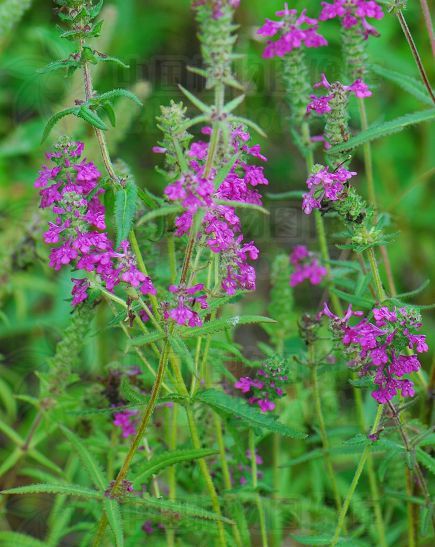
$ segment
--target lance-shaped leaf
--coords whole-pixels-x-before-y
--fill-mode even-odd
[[[238,123],[241,123],[249,127],[254,130],[260,135],[264,137],[267,137],[267,135],[260,126],[251,120],[248,119],[243,117],[237,116],[230,116],[230,121]]]
[[[104,4],[104,0],[99,0],[99,2],[89,9],[89,13],[91,17],[92,18],[93,18],[97,17],[100,13]]]
[[[266,209],[258,205],[250,203],[233,200],[227,200],[217,199],[213,201],[218,204],[236,208],[244,208],[254,210],[261,213],[266,215],[270,215],[270,212]]]
[[[252,315],[248,315],[246,316],[236,316],[218,319],[208,322],[201,327],[189,328],[183,329],[180,334],[184,338],[193,338],[205,335],[211,335],[229,329],[233,329],[239,326],[243,325],[261,323],[276,323],[276,321],[268,317]]]
[[[225,517],[219,515],[215,513],[190,504],[179,502],[171,501],[159,498],[156,498],[146,495],[142,498],[130,496],[124,499],[124,503],[138,504],[149,508],[159,512],[172,514],[181,519],[199,519],[209,521],[218,521],[232,525],[233,521]]]
[[[194,95],[186,89],[180,84],[179,83],[179,87],[183,94],[201,111],[210,115],[211,111],[210,107],[201,101]]]
[[[374,125],[366,130],[361,132],[344,143],[334,146],[326,152],[333,154],[350,150],[366,143],[394,133],[399,132],[409,126],[420,123],[433,120],[435,119],[435,108],[409,114],[393,120],[383,123]]]
[[[245,95],[240,95],[232,100],[224,106],[224,112],[228,114],[230,113],[243,103],[244,99],[245,99]]]
[[[103,101],[111,100],[118,97],[124,97],[129,99],[136,103],[138,106],[142,106],[143,104],[137,96],[129,90],[118,88],[104,93],[99,95],[91,101],[97,103]]]
[[[80,108],[78,107],[71,107],[64,110],[53,115],[48,121],[44,129],[42,138],[41,142],[45,141],[53,128],[61,119],[69,115],[77,115]]]
[[[428,471],[435,475],[435,459],[429,454],[420,448],[416,448],[416,456],[419,463],[425,467],[426,467]]]
[[[183,207],[176,205],[167,205],[169,206],[162,207],[149,212],[139,219],[137,226],[140,226],[148,222],[157,218],[166,216],[179,214],[183,211]]]
[[[164,453],[150,459],[145,465],[141,465],[141,472],[135,478],[133,482],[136,487],[147,482],[152,476],[171,466],[179,463],[188,462],[218,454],[219,452],[213,449],[183,449]]]
[[[60,428],[71,444],[74,452],[75,452],[89,475],[89,476],[94,484],[98,489],[103,490],[106,488],[106,481],[103,473],[98,463],[90,452],[76,435],[65,427],[61,426]]]
[[[45,543],[39,540],[28,535],[16,532],[8,531],[0,531],[0,545],[6,546],[23,547],[46,547]]]
[[[116,500],[110,499],[104,499],[104,509],[115,539],[115,547],[124,547],[124,537],[123,528],[122,517],[119,504]]]
[[[130,68],[130,65],[127,64],[122,61],[116,57],[110,56],[105,56],[107,55],[101,56],[101,55],[97,57],[99,63],[100,62],[105,62],[109,63],[111,62],[116,64],[126,69]]]
[[[400,87],[421,101],[433,107],[433,102],[424,85],[418,80],[408,75],[397,72],[378,65],[371,65],[370,68],[373,72],[395,83]]]
[[[83,105],[78,111],[76,115],[86,121],[94,127],[104,131],[108,129],[104,121],[100,118],[96,112],[92,110],[87,106]]]
[[[115,223],[117,235],[116,244],[116,248],[120,245],[121,241],[127,240],[129,234],[132,228],[134,218],[136,210],[137,187],[133,181],[128,181],[125,187],[116,191],[115,198]]]
[[[289,437],[301,439],[306,438],[307,434],[296,430],[281,423],[273,416],[263,413],[258,409],[250,405],[244,400],[240,398],[231,396],[222,391],[212,389],[208,389],[198,393],[195,399],[211,407],[220,413],[239,418],[243,425],[249,428],[271,431]]]
[[[58,483],[42,484],[36,484],[13,488],[1,492],[2,494],[13,495],[37,494],[42,493],[52,494],[69,495],[81,498],[92,499],[102,499],[103,493],[74,484]]]

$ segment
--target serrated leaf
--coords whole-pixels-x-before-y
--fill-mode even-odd
[[[143,106],[143,104],[137,96],[132,92],[128,90],[119,88],[104,93],[99,95],[94,99],[91,100],[97,103],[103,101],[111,100],[118,97],[124,97],[129,99],[136,103],[139,106]]]
[[[69,495],[89,499],[102,499],[102,493],[78,485],[72,484],[55,483],[47,484],[36,484],[13,488],[1,491],[2,494],[15,495],[20,495],[44,493],[53,494]]]
[[[76,69],[81,65],[75,61],[67,59],[52,62],[37,71],[40,74],[45,74],[50,73],[54,71],[69,68],[69,69],[73,68]]]
[[[83,105],[76,114],[77,116],[86,121],[91,125],[96,128],[104,131],[108,129],[107,125],[104,122],[96,113],[87,106]]]
[[[103,490],[106,488],[106,481],[103,473],[93,456],[84,445],[80,439],[72,432],[62,425],[60,428],[71,444],[78,457],[87,471],[91,480],[98,489]]]
[[[93,18],[97,17],[100,13],[104,4],[104,0],[99,0],[99,2],[92,7],[89,11],[91,18]]]
[[[262,323],[276,323],[276,321],[268,317],[252,315],[248,315],[246,316],[236,316],[217,319],[209,322],[200,327],[190,328],[186,328],[181,331],[181,336],[184,338],[194,338],[199,336],[215,334],[216,333],[221,332],[227,329],[233,329],[242,325]]]
[[[373,72],[395,83],[400,87],[418,99],[430,106],[434,106],[432,100],[423,84],[418,80],[408,75],[397,72],[378,65],[371,65],[370,68]]]
[[[435,108],[434,108],[405,115],[399,118],[370,127],[366,130],[361,132],[344,143],[334,146],[327,151],[330,154],[335,154],[339,152],[347,151],[366,143],[377,139],[400,131],[409,126],[420,123],[433,120],[435,119]]]
[[[41,142],[43,142],[46,140],[54,126],[63,118],[69,115],[77,115],[78,111],[79,111],[79,107],[71,107],[64,110],[53,115],[48,121],[45,126],[42,137]]]
[[[237,417],[249,428],[263,429],[284,435],[289,437],[301,439],[306,438],[306,434],[289,427],[281,423],[274,417],[269,414],[262,413],[260,410],[250,405],[244,400],[240,398],[231,396],[222,391],[212,389],[208,389],[197,393],[195,401],[199,401],[225,414]]]
[[[157,474],[161,471],[173,465],[184,462],[188,462],[218,454],[219,451],[212,449],[183,449],[164,453],[150,459],[146,464],[141,466],[142,469],[138,476],[135,477],[134,481],[134,485],[138,488],[149,480],[152,476]]]
[[[104,509],[115,539],[115,543],[116,547],[124,547],[124,538],[122,518],[119,504],[116,500],[110,499],[104,499]]]
[[[156,342],[165,338],[166,334],[159,332],[154,332],[156,333],[151,333],[147,335],[143,335],[138,337],[132,338],[129,343],[134,346],[144,346],[151,343]]]
[[[98,60],[98,62],[105,62],[109,63],[111,62],[116,64],[126,69],[130,69],[130,65],[129,65],[125,63],[121,60],[116,57],[110,56],[105,56],[107,55],[100,57],[99,55]]]
[[[128,497],[124,499],[124,503],[139,504],[154,509],[160,512],[174,514],[177,518],[198,519],[209,521],[219,521],[228,524],[233,524],[233,521],[225,517],[219,515],[215,513],[190,504],[171,501],[159,498],[156,498],[146,495],[142,498],[134,497]]]
[[[420,448],[416,448],[416,455],[418,462],[422,465],[429,471],[433,474],[435,475],[435,459],[430,455],[426,452]]]
[[[180,84],[178,86],[184,95],[201,111],[210,115],[211,111],[210,107],[201,101],[194,95],[191,93]]]
[[[122,241],[127,240],[133,225],[133,222],[136,210],[137,188],[134,182],[128,181],[125,187],[116,191],[115,196],[115,222],[117,238],[116,239],[116,247],[117,249]]]
[[[15,547],[45,547],[45,543],[39,540],[28,535],[16,532],[10,531],[0,531],[0,545],[3,545],[5,547],[11,547],[12,545]]]

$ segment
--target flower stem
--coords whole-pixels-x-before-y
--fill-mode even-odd
[[[350,505],[353,496],[355,492],[360,478],[371,449],[371,445],[367,445],[362,454],[353,479],[344,501],[340,512],[336,529],[331,543],[331,547],[335,547],[339,540],[341,532],[344,526],[346,515]],[[383,405],[379,405],[378,408],[374,423],[371,430],[371,434],[375,434],[378,429],[383,413]]]
[[[433,102],[435,103],[435,96],[430,83],[428,77],[418,50],[411,33],[404,16],[401,10],[397,8],[396,15],[399,21],[401,27],[408,43],[424,84]]]
[[[257,467],[255,445],[255,436],[253,430],[249,430],[249,447],[251,463],[251,471],[253,487],[255,491],[256,491],[258,487],[257,472]],[[256,502],[257,508],[259,515],[259,521],[261,534],[262,544],[263,547],[268,547],[268,539],[266,525],[265,513],[260,494],[256,492]]]
[[[422,9],[426,27],[431,45],[432,53],[435,57],[435,40],[430,11],[427,0],[420,0],[421,8]]]
[[[313,391],[320,435],[324,451],[324,460],[326,469],[332,489],[335,503],[338,512],[340,511],[342,506],[342,502],[335,475],[330,454],[330,446],[325,423],[322,407],[317,372],[317,367],[314,342],[308,345],[309,359],[312,370]]]
[[[150,420],[158,398],[163,381],[170,350],[169,340],[166,340],[161,355],[156,376],[149,401],[142,415],[138,429],[120,470],[113,484],[110,489],[110,494],[116,494],[120,485],[125,478],[135,454],[140,445]],[[95,547],[101,544],[107,524],[107,516],[104,514],[100,521],[99,527],[93,545]]]
[[[367,250],[367,254],[373,278],[375,285],[376,293],[380,303],[382,303],[386,298],[386,297],[379,271],[373,247],[372,247]]]
[[[327,272],[326,281],[328,289],[328,293],[332,303],[334,310],[338,315],[342,315],[343,310],[339,299],[335,293],[333,293],[331,289],[333,286],[330,273],[330,259],[324,222],[320,211],[316,209],[314,212],[316,231],[322,259]],[[310,174],[314,165],[314,161],[312,149],[309,147],[310,139],[310,131],[308,122],[303,122],[301,128],[302,136],[305,142],[308,143],[307,151],[305,155],[306,166],[308,175]]]

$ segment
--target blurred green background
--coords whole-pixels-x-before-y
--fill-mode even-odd
[[[61,40],[51,1],[34,1],[13,30],[0,37],[0,303],[0,353],[3,357],[1,390],[27,391],[34,380],[32,373],[51,354],[70,313],[68,272],[57,274],[47,268],[47,252],[38,241],[42,230],[38,220],[38,196],[33,184],[46,152],[58,135],[70,134],[85,141],[88,157],[101,165],[92,133],[78,120],[67,119],[56,127],[48,142],[41,145],[42,130],[49,116],[83,96],[79,73],[67,81],[61,73],[39,74],[38,69],[69,54],[69,43]],[[207,101],[201,81],[187,72],[186,66],[201,64],[194,18],[188,0],[118,0],[105,3],[103,34],[97,49],[121,58],[130,65],[130,70],[104,65],[95,76],[95,87],[99,92],[118,87],[132,88],[143,99],[144,107],[140,110],[131,103],[119,102],[117,108],[119,125],[107,135],[112,152],[129,164],[139,184],[157,193],[163,192],[164,180],[154,169],[159,160],[150,150],[159,138],[155,122],[160,106],[182,98],[176,85],[180,82]],[[401,232],[389,248],[399,291],[412,290],[433,276],[435,260],[434,243],[435,206],[433,181],[434,131],[427,123],[373,143],[377,192],[382,209],[391,214],[391,231]],[[266,170],[272,193],[304,189],[304,165],[289,137],[287,113],[281,82],[279,61],[261,60],[262,45],[255,37],[256,26],[283,6],[281,1],[243,0],[237,15],[240,31],[237,49],[247,57],[238,63],[237,74],[247,88],[247,99],[240,112],[261,125],[269,138],[258,138],[269,160]],[[303,242],[316,247],[311,219],[304,217],[297,202],[265,200],[272,213],[269,219],[246,218],[247,229],[263,249],[263,258],[259,265],[259,290],[248,305],[265,309],[270,258],[277,248],[288,253],[293,245]],[[419,78],[417,69],[394,15],[388,15],[376,25],[382,37],[369,39],[370,62]],[[369,80],[375,94],[367,102],[370,124],[428,107],[396,85],[371,74]],[[331,46],[308,51],[314,83],[323,70],[332,78],[340,77],[340,29],[337,21],[330,21],[320,26]],[[427,68],[432,66],[429,42],[418,2],[411,2],[406,16]],[[297,295],[298,306],[315,306],[322,293],[303,288]],[[433,285],[416,297],[415,303],[425,306],[435,301],[435,290]],[[293,2],[297,8],[309,7],[309,15],[318,15],[319,1]],[[425,329],[434,344],[434,320],[430,310],[425,313]],[[97,343],[91,340],[88,350],[88,365],[92,367]],[[357,105],[353,103],[352,127],[358,131]],[[357,152],[353,166],[363,172],[361,152]],[[360,191],[365,192],[364,173],[359,177]],[[1,408],[5,412],[13,415],[14,408]]]

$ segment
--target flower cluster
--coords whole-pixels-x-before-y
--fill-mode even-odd
[[[313,256],[305,246],[299,245],[294,248],[290,256],[290,262],[294,268],[290,278],[290,286],[294,287],[302,283],[307,279],[311,284],[316,285],[320,284],[321,282],[327,274],[326,268],[319,263],[318,259]]]
[[[207,295],[203,294],[198,294],[204,291],[204,284],[198,284],[192,287],[184,287],[173,285],[169,286],[169,292],[174,295],[176,302],[175,307],[171,307],[167,304],[164,313],[165,319],[171,318],[172,320],[181,325],[186,325],[192,327],[200,326],[203,324],[198,312],[193,309],[197,303],[201,309],[208,309]]]
[[[320,313],[330,318],[332,329],[336,337],[340,339],[345,348],[345,353],[349,359],[349,364],[354,367],[358,367],[361,376],[372,375],[377,388],[372,394],[373,398],[380,404],[385,404],[400,392],[403,397],[410,397],[414,396],[413,382],[403,376],[416,372],[420,369],[420,363],[416,354],[411,354],[411,350],[420,353],[428,351],[425,336],[415,332],[422,327],[420,315],[412,309],[403,307],[390,309],[386,306],[373,309],[373,319],[363,317],[355,326],[349,323],[352,316],[363,316],[362,312],[353,312],[350,306],[344,318],[340,318],[333,314],[325,303],[324,311]]]
[[[266,161],[258,145],[250,146],[250,134],[242,127],[234,127],[231,133],[231,139],[229,144],[230,156],[223,161],[224,178],[220,183],[216,182],[220,173],[215,169],[206,174],[206,163],[209,151],[209,142],[198,141],[191,144],[187,151],[188,165],[188,173],[183,173],[167,186],[165,193],[169,200],[179,203],[185,211],[175,219],[176,235],[181,236],[191,230],[195,213],[201,208],[205,211],[199,236],[212,251],[221,256],[222,280],[222,289],[228,294],[234,294],[237,289],[255,290],[255,270],[247,261],[257,259],[260,253],[253,243],[243,243],[240,220],[233,207],[225,204],[225,202],[236,201],[258,205],[262,204],[261,194],[256,190],[259,186],[268,184],[262,166],[248,163],[249,158]],[[201,131],[206,135],[210,135],[212,128],[206,127]],[[231,169],[226,168],[230,161]]]
[[[121,429],[123,438],[127,438],[136,434],[137,419],[136,418],[138,411],[126,409],[120,412],[115,413],[114,417],[113,424]]]
[[[329,168],[319,165],[315,165],[312,173],[307,180],[307,184],[309,192],[303,195],[303,199],[302,208],[305,214],[310,214],[313,209],[320,209],[332,201],[337,201],[344,198],[347,182],[358,173],[350,171],[343,167],[341,167],[331,172]]]
[[[311,101],[307,107],[307,113],[313,111],[321,115],[326,114],[332,111],[330,103],[335,97],[335,91],[337,91],[337,86],[340,86],[340,91],[342,90],[348,93],[353,93],[358,98],[366,98],[371,96],[373,94],[363,80],[359,79],[355,80],[350,86],[343,85],[338,82],[334,84],[330,84],[324,74],[322,74],[320,82],[316,83],[313,87],[316,88],[323,87],[331,91],[329,95],[319,97],[315,95],[310,95]]]
[[[106,232],[104,208],[99,197],[105,190],[99,186],[101,175],[93,163],[80,159],[84,148],[83,143],[74,143],[66,142],[58,145],[54,153],[47,154],[47,158],[54,163],[54,167],[43,166],[35,183],[35,187],[40,188],[41,208],[50,208],[56,216],[54,222],[50,222],[48,231],[43,235],[46,243],[53,246],[50,253],[50,266],[56,270],[70,264],[77,270],[95,273],[108,291],[113,291],[116,286],[123,282],[139,290],[143,294],[156,294],[151,279],[138,270],[135,259],[131,252],[127,241],[122,241],[118,249],[114,249],[113,243]],[[73,279],[73,306],[87,299],[89,284],[88,279]]]
[[[264,369],[257,370],[254,378],[247,376],[241,377],[233,386],[242,392],[248,399],[249,404],[259,406],[262,413],[271,412],[276,408],[275,399],[285,396],[285,387],[288,382],[288,376],[281,362],[277,363],[272,359],[265,363]]]
[[[370,35],[378,36],[378,33],[374,27],[368,23],[367,18],[378,19],[382,19],[384,15],[381,7],[375,0],[333,0],[333,4],[326,2],[322,2],[322,10],[319,16],[319,20],[323,21],[334,18],[340,18],[342,25],[346,30],[361,24],[366,39]]]
[[[286,3],[284,10],[276,11],[276,16],[282,19],[279,21],[275,21],[267,19],[265,23],[258,31],[259,35],[267,37],[279,36],[277,40],[268,42],[263,54],[263,58],[282,57],[293,50],[304,46],[310,48],[315,48],[328,45],[326,39],[317,32],[318,26],[318,20],[306,16],[306,10],[303,10],[299,16],[297,10],[289,9]]]

